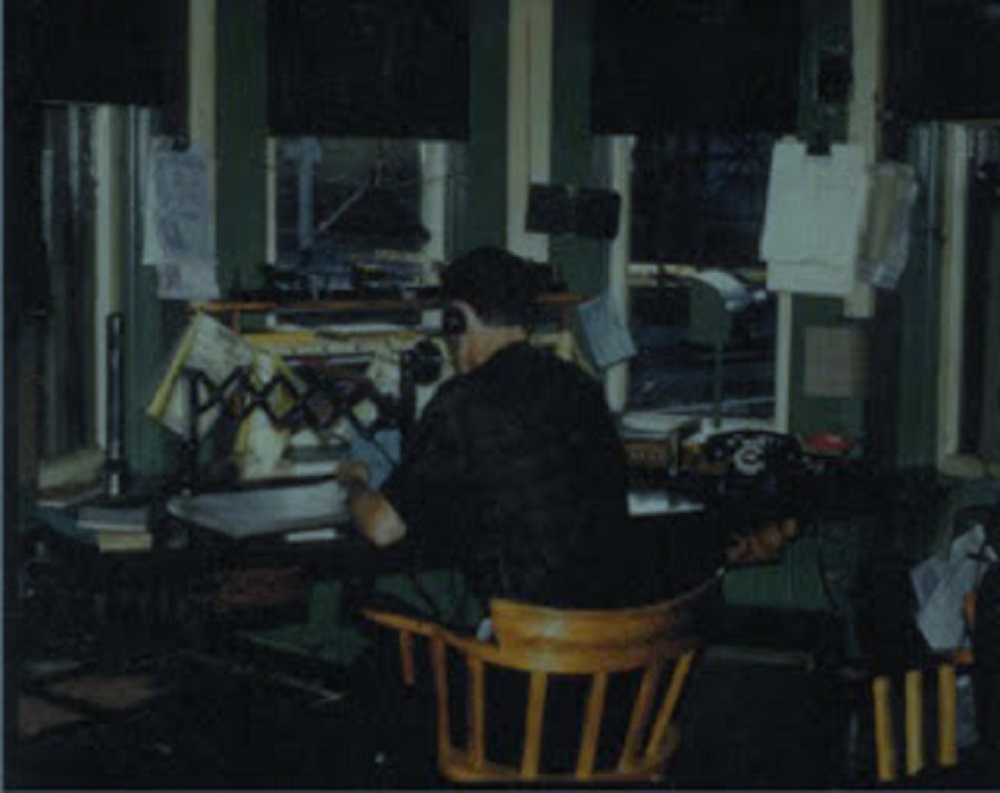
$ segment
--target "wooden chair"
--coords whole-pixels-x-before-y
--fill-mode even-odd
[[[437,762],[443,777],[457,783],[614,783],[657,780],[679,744],[676,710],[701,641],[697,629],[697,606],[718,590],[714,579],[673,600],[636,608],[600,610],[562,610],[502,600],[491,601],[494,641],[481,641],[457,634],[438,624],[366,607],[361,613],[377,624],[398,631],[404,682],[415,684],[414,638],[428,638],[435,696]],[[490,719],[499,715],[488,711],[487,681],[489,669],[510,670],[526,678],[522,737],[515,762],[498,760],[488,738]],[[579,724],[545,722],[548,694],[559,679],[583,681],[586,691]],[[627,717],[616,736],[605,716],[610,686],[617,675],[632,675],[636,678],[625,703]],[[571,767],[553,768],[546,750],[555,737],[548,729],[574,730],[575,761]],[[466,705],[465,734],[462,744],[453,740],[452,707],[461,700]],[[457,671],[464,667],[464,682]]]
[[[937,726],[937,767],[943,770],[954,768],[958,762],[957,736],[958,732],[958,676],[969,671],[974,664],[974,654],[969,648],[960,648],[949,654],[940,656],[930,670],[912,668],[905,671],[901,677],[879,674],[873,678],[871,684],[874,713],[876,777],[882,783],[895,782],[898,777],[896,732],[893,720],[893,702],[901,682],[903,709],[903,771],[906,777],[913,777],[925,771],[929,764],[924,745],[925,719],[935,710]],[[963,615],[969,630],[974,626],[976,597],[973,591],[963,599]],[[925,680],[926,670],[936,677],[936,701],[932,704],[927,702]]]

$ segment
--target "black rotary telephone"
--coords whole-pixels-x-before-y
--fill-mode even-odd
[[[736,510],[746,516],[784,516],[798,513],[803,495],[800,491],[806,471],[805,458],[800,442],[795,436],[767,430],[738,430],[714,435],[703,443],[700,452],[701,461],[699,478],[703,493],[721,507]]]
[[[701,458],[713,470],[721,467],[723,475],[761,479],[792,473],[798,473],[804,462],[803,450],[798,440],[793,436],[777,432],[758,430],[740,430],[713,435],[701,445]]]

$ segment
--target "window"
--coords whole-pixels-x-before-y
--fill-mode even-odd
[[[94,108],[76,105],[49,106],[44,110],[43,130],[44,138],[41,165],[43,239],[46,253],[50,300],[49,320],[43,331],[43,350],[40,383],[44,419],[40,425],[42,459],[49,460],[98,445],[96,398],[95,306],[99,277],[94,248],[94,233],[96,225],[96,175],[94,171]]]
[[[123,261],[119,233],[123,232],[124,200],[119,189],[126,171],[132,178],[139,172],[139,149],[128,142],[148,138],[150,111],[81,104],[50,104],[43,109],[40,167],[42,237],[45,250],[45,270],[50,306],[39,337],[36,386],[39,409],[37,445],[40,457],[39,486],[43,488],[96,479],[105,443],[105,323],[107,314],[117,308],[117,289]]]
[[[279,282],[315,297],[332,292],[364,290],[400,290],[434,283],[434,264],[449,255],[447,208],[452,198],[454,164],[461,155],[462,144],[400,139],[282,137],[274,139],[276,181],[273,252]]]
[[[1000,329],[1000,151],[1000,127],[952,124],[946,127],[946,167],[948,179],[945,195],[946,241],[943,265],[941,343],[941,395],[940,449],[944,470],[958,474],[983,474],[989,464],[1000,461]]]
[[[756,254],[763,221],[771,151],[776,137],[769,133],[724,133],[695,131],[643,135],[633,139],[615,139],[628,154],[615,156],[616,186],[627,198],[626,284],[629,325],[638,351],[628,367],[625,403],[630,409],[653,409],[699,416],[714,415],[718,408],[724,416],[770,418],[775,415],[775,360],[777,301],[764,287],[765,271]],[[734,290],[739,309],[730,313],[730,328],[717,360],[715,347],[691,333],[692,286],[707,281]],[[721,373],[721,392],[716,392],[717,373]]]

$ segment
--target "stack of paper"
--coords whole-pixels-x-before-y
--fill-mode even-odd
[[[262,536],[283,534],[289,532],[343,527],[349,523],[350,517],[346,501],[347,491],[333,480],[299,485],[282,485],[274,487],[175,496],[167,502],[167,511],[173,516],[189,524],[239,540]]]
[[[131,507],[104,505],[88,505],[80,508],[77,519],[77,525],[80,530],[94,533],[100,552],[138,552],[149,551],[152,546],[152,535],[149,529],[149,512],[147,507]]]

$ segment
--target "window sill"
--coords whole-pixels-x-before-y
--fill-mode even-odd
[[[75,452],[41,463],[38,478],[38,489],[42,491],[58,488],[64,488],[76,485],[97,484],[100,478],[100,468],[104,458],[104,451],[98,447]]]
[[[994,462],[988,462],[970,455],[950,454],[940,457],[937,468],[941,474],[957,478],[972,479],[993,476],[1000,476],[1000,463]]]

